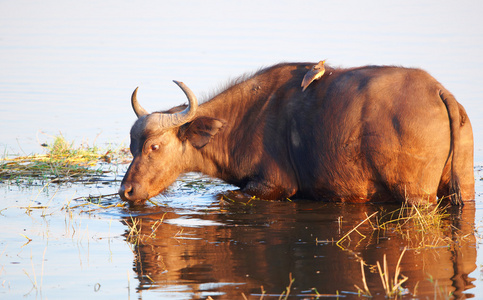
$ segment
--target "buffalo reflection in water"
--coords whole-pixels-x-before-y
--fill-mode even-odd
[[[457,298],[473,296],[466,291],[474,286],[469,274],[476,269],[476,253],[474,229],[475,211],[474,203],[468,203],[462,210],[455,208],[436,230],[426,233],[417,228],[406,226],[407,231],[402,233],[391,230],[373,230],[367,221],[363,225],[339,246],[335,242],[376,210],[396,210],[398,206],[354,205],[297,201],[293,202],[253,201],[248,206],[246,202],[226,202],[214,203],[205,211],[180,212],[170,208],[144,207],[137,217],[124,219],[128,227],[126,239],[133,244],[134,268],[139,281],[138,292],[149,289],[166,292],[185,293],[191,298],[205,298],[209,295],[219,299],[239,299],[242,293],[259,297],[262,285],[267,294],[280,294],[288,285],[290,272],[295,280],[292,287],[292,294],[301,294],[315,287],[319,293],[330,294],[358,291],[353,285],[363,287],[360,260],[364,260],[367,283],[372,295],[385,295],[376,267],[377,261],[382,262],[386,253],[390,276],[394,276],[395,267],[404,247],[409,247],[401,261],[401,273],[409,278],[403,285],[409,293],[418,297],[432,296],[436,290],[446,295],[453,293]],[[134,226],[138,234],[130,235],[128,230]]]

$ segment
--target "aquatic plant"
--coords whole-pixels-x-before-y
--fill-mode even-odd
[[[133,245],[137,245],[146,240],[147,239],[152,239],[156,238],[156,232],[163,222],[164,218],[167,213],[165,212],[161,217],[161,218],[155,221],[150,226],[150,232],[143,232],[142,230],[143,226],[142,225],[143,219],[141,218],[130,216],[121,222],[126,225],[128,229],[126,233],[126,241]],[[174,237],[175,239],[177,235],[182,233],[182,229],[180,233],[179,231]]]
[[[404,295],[409,293],[408,290],[403,288],[402,284],[408,280],[409,278],[401,274],[401,269],[400,265],[405,252],[406,252],[406,248],[404,248],[400,256],[396,265],[395,270],[394,276],[395,277],[391,278],[386,258],[386,254],[383,255],[383,262],[381,268],[381,263],[377,260],[377,270],[381,280],[381,282],[387,298],[391,298]],[[367,297],[373,297],[368,287],[366,280],[365,271],[364,267],[365,263],[361,258],[360,260],[361,270],[363,286],[363,289],[354,283],[354,285],[358,291],[358,294]]]
[[[402,252],[396,265],[394,279],[392,280],[390,279],[389,272],[387,264],[386,256],[384,253],[383,260],[383,268],[377,260],[377,266],[378,270],[384,289],[386,293],[386,297],[391,298],[400,295],[404,294],[405,290],[402,288],[402,284],[408,280],[408,277],[401,274],[401,270],[400,265],[402,258],[407,248],[404,248]]]
[[[109,149],[101,149],[95,146],[82,145],[74,148],[74,143],[68,143],[62,135],[54,137],[54,141],[50,144],[42,144],[47,150],[47,154],[36,154],[24,156],[10,156],[4,155],[0,163],[0,182],[32,184],[36,182],[43,184],[47,183],[86,182],[99,180],[100,176],[106,172],[98,162],[124,162],[128,156],[128,152],[125,148]]]
[[[441,200],[435,205],[431,204],[411,205],[404,203],[402,205],[399,209],[383,214],[377,221],[377,228],[385,230],[393,228],[400,232],[402,232],[405,225],[410,225],[423,232],[424,234],[432,231],[436,228],[440,228],[444,219],[450,215],[447,212],[448,206],[441,207]]]
[[[289,285],[287,286],[285,291],[279,296],[279,300],[283,300],[281,299],[287,300],[290,294],[292,285],[295,280],[295,278],[292,278],[292,273],[290,273],[289,276],[290,282],[289,280]]]
[[[349,238],[350,234],[355,231],[356,232],[364,238],[366,237],[366,236],[359,232],[357,229],[363,224],[367,221],[368,221],[377,214],[380,212],[375,212],[369,216],[366,217],[366,218],[353,228],[341,238],[337,241],[336,245],[337,245],[342,248],[341,243],[347,238]],[[339,221],[339,225],[340,223],[340,219],[338,219]]]
[[[398,234],[407,242],[410,249],[418,249],[448,246],[451,244],[451,238],[445,235],[446,231],[456,230],[456,227],[448,226],[450,214],[447,212],[448,206],[441,207],[441,200],[435,205],[431,204],[411,205],[403,203],[400,208],[389,212],[381,211],[377,211],[368,216],[339,239],[336,244],[343,249],[345,249],[344,242],[350,239],[351,234],[356,233],[364,239],[367,237],[357,229],[367,222],[374,232],[379,231],[390,231]],[[464,236],[458,238],[464,239]]]
[[[354,283],[359,295],[367,297],[372,297],[371,293],[367,285],[364,267],[367,266],[373,271],[379,274],[383,288],[387,298],[397,297],[403,295],[410,294],[410,292],[402,286],[409,278],[401,274],[401,261],[406,250],[420,251],[423,249],[431,249],[445,247],[452,249],[458,247],[469,235],[458,234],[461,230],[452,225],[451,216],[448,206],[442,206],[441,201],[436,204],[408,205],[407,203],[403,203],[400,208],[387,212],[383,210],[379,210],[369,215],[366,212],[366,218],[353,227],[338,240],[336,244],[345,251],[351,252],[359,259],[361,266],[363,289]],[[385,253],[381,262],[377,261],[376,265],[367,265],[357,253],[357,252],[350,249],[350,245],[351,235],[357,234],[360,238],[357,245],[360,246],[362,241],[366,239],[368,235],[379,238],[386,235],[386,232],[399,235],[406,244],[402,252],[396,265],[393,278],[390,274]],[[360,227],[364,224],[368,225],[365,231],[360,231]],[[442,295],[451,295],[446,291],[437,291]],[[416,287],[413,295],[416,296]]]
[[[447,233],[459,230],[450,224],[448,206],[442,206],[440,201],[435,205],[430,204],[414,205],[409,205],[404,202],[400,208],[390,212],[381,214],[372,225],[374,230],[391,231],[397,233],[407,242],[410,249],[417,249],[441,247],[449,247],[454,244],[451,238],[462,239],[466,237]]]
[[[371,294],[367,284],[364,267],[364,263],[362,259],[360,260],[362,279],[364,289],[360,288],[359,286],[354,284],[354,285],[359,292],[359,294],[361,294],[368,297],[372,297],[372,294]]]

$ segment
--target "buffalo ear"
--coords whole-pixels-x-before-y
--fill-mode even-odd
[[[181,141],[187,140],[197,149],[203,148],[218,132],[225,125],[225,121],[213,118],[207,117],[200,117],[182,126],[179,133]]]

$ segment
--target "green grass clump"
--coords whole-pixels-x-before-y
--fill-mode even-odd
[[[441,201],[436,205],[427,204],[419,205],[413,205],[403,204],[400,209],[384,214],[376,220],[376,228],[382,230],[389,230],[400,234],[403,239],[407,241],[409,249],[417,249],[443,247],[448,247],[453,244],[449,234],[456,229],[451,227],[450,216],[447,210],[449,206],[441,206]]]
[[[7,157],[3,158],[0,165],[0,182],[32,183],[39,180],[41,183],[50,182],[73,182],[94,180],[95,182],[105,171],[97,164],[103,161],[109,163],[113,160],[123,163],[127,155],[125,149],[111,150],[102,150],[97,147],[81,146],[75,148],[73,143],[69,143],[61,136],[57,136],[51,145],[44,145],[47,150],[47,154],[37,154],[25,156]]]
[[[441,201],[435,205],[431,204],[411,205],[407,203],[403,203],[401,207],[390,212],[380,211],[375,212],[356,225],[337,241],[336,245],[346,250],[352,235],[357,233],[363,239],[367,239],[367,229],[360,232],[359,227],[366,223],[373,231],[371,235],[376,232],[380,233],[389,232],[397,234],[407,243],[406,247],[411,250],[418,250],[431,248],[448,247],[453,247],[455,244],[453,240],[456,239],[463,241],[467,235],[460,235],[458,229],[451,225],[451,215],[448,211],[448,206],[441,206]]]

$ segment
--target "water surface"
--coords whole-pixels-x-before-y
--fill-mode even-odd
[[[452,292],[459,297],[483,297],[481,270],[483,254],[480,249],[482,213],[482,105],[483,34],[482,5],[479,1],[406,1],[398,3],[379,1],[320,2],[248,1],[233,3],[214,1],[193,2],[67,1],[2,1],[0,6],[0,145],[6,153],[40,153],[45,150],[39,146],[61,132],[70,141],[105,146],[109,143],[127,145],[129,128],[136,118],[129,104],[130,93],[138,85],[140,102],[149,110],[165,109],[185,102],[184,94],[170,80],[182,80],[202,99],[231,79],[281,61],[318,61],[325,58],[330,65],[347,67],[371,64],[391,64],[424,68],[445,85],[466,108],[474,128],[477,193],[475,204],[466,206],[463,212],[454,211],[431,233],[423,234],[414,226],[403,233],[392,230],[373,230],[367,221],[340,244],[335,243],[374,211],[391,211],[399,206],[329,204],[310,201],[256,201],[229,192],[233,187],[197,174],[189,174],[181,179],[166,193],[144,207],[119,207],[120,199],[116,196],[100,198],[98,205],[87,202],[85,196],[115,194],[126,166],[113,167],[109,177],[96,184],[1,184],[0,227],[0,294],[2,299],[35,298],[102,298],[242,299],[242,293],[251,299],[259,299],[262,289],[277,299],[293,277],[292,296],[311,298],[317,292],[332,297],[358,298],[356,285],[363,288],[360,260],[364,261],[369,291],[380,299],[384,293],[376,266],[386,255],[391,275],[404,247],[409,247],[401,261],[401,273],[409,279],[403,285],[406,298],[442,298]]]

